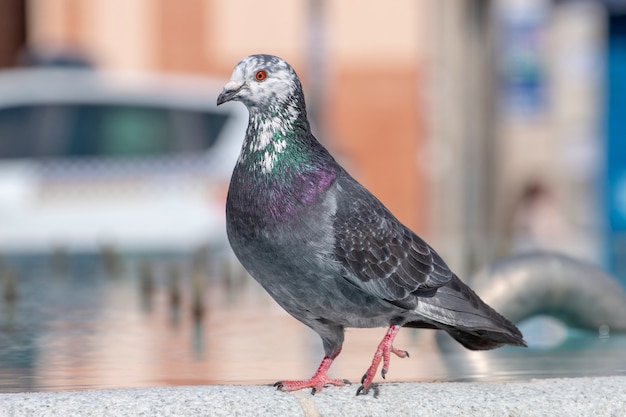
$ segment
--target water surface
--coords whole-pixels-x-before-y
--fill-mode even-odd
[[[307,379],[316,369],[323,354],[318,336],[281,310],[254,281],[232,263],[218,262],[194,262],[190,257],[148,256],[104,261],[96,255],[70,258],[32,257],[4,258],[2,286],[6,287],[8,272],[16,279],[16,297],[0,297],[0,392],[40,391],[203,384],[270,384],[280,379]],[[438,337],[431,330],[403,329],[396,339],[395,346],[410,351],[410,359],[392,358],[387,381],[525,380],[530,378],[608,375],[626,375],[626,337],[561,329],[557,343],[539,343],[545,338],[554,340],[553,330],[545,337],[531,325],[523,331],[535,333],[531,349],[505,348],[487,352],[470,352]],[[348,329],[342,353],[331,368],[330,375],[358,383],[386,329],[373,329]]]

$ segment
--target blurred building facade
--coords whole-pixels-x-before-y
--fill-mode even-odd
[[[263,2],[213,0],[12,0],[3,4],[6,12],[25,22],[12,27],[11,41],[34,51],[62,51],[82,54],[101,69],[216,74],[227,78],[237,60],[251,53],[272,53],[289,60],[303,79],[317,134],[333,153],[401,219],[434,244],[452,266],[465,273],[515,249],[518,239],[526,239],[531,229],[518,219],[550,213],[562,226],[545,241],[535,235],[536,247],[562,250],[593,261],[602,260],[602,198],[598,189],[602,177],[604,76],[603,61],[609,10],[603,2],[581,1],[519,0],[426,1],[401,0],[385,6],[375,0],[323,1],[270,0]],[[549,208],[532,211],[538,202],[522,198],[533,183],[548,191],[540,201]],[[8,66],[7,55],[19,49],[7,47],[1,65]]]

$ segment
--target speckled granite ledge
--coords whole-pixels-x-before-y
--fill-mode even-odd
[[[626,415],[626,376],[560,379],[541,379],[524,382],[486,383],[381,383],[379,397],[355,396],[356,385],[344,387],[331,387],[312,397],[307,391],[292,393],[280,392],[269,386],[204,386],[82,391],[78,392],[0,394],[0,416],[82,416],[259,416],[386,416],[622,416]]]

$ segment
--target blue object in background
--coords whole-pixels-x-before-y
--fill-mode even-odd
[[[626,14],[617,14],[609,16],[609,34],[607,48],[607,98],[606,121],[607,133],[606,156],[606,206],[608,223],[607,232],[607,242],[608,266],[611,272],[617,276],[626,287]]]
[[[549,2],[536,2],[527,2],[503,3],[499,6],[498,25],[498,64],[500,75],[500,100],[504,110],[508,115],[517,118],[533,118],[541,115],[546,111],[547,99],[546,66],[544,59],[545,53],[543,46],[546,42],[544,34],[550,9]]]

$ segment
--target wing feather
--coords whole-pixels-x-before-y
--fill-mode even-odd
[[[437,253],[424,241],[394,217],[384,205],[368,191],[347,174],[343,172],[336,184],[337,190],[337,207],[334,220],[335,242],[335,255],[344,268],[344,277],[362,290],[391,302],[397,301],[403,305],[412,305],[416,296],[432,296],[436,289],[448,283],[452,277],[451,271]]]

